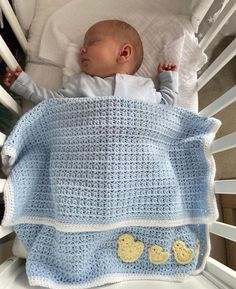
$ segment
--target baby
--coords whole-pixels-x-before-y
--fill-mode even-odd
[[[85,34],[83,46],[80,50],[79,55],[79,64],[82,72],[71,77],[66,86],[58,91],[54,91],[39,86],[34,83],[24,71],[19,67],[15,71],[11,71],[7,68],[4,80],[5,85],[19,95],[34,102],[38,102],[45,99],[53,98],[76,97],[113,96],[122,96],[153,103],[175,104],[178,92],[176,64],[160,64],[158,68],[160,84],[160,90],[157,91],[152,80],[134,75],[142,64],[143,58],[143,49],[142,42],[138,33],[132,26],[122,21],[116,20],[104,20],[93,25]]]

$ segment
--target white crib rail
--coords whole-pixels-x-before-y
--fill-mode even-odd
[[[27,50],[27,40],[16,17],[14,12],[8,0],[0,0],[0,7],[2,10],[12,29],[24,52],[28,51]]]
[[[214,222],[214,223],[210,225],[210,232],[211,232],[217,235],[225,238],[232,241],[236,242],[236,227],[232,225],[227,224],[219,222]]]
[[[236,4],[235,0],[230,0],[214,23],[202,39],[199,44],[202,49],[205,50],[207,50],[206,49],[214,38],[224,25],[229,19],[232,16],[236,9]]]
[[[216,75],[216,73],[220,71],[236,54],[236,38],[216,59],[204,72],[200,77],[198,80],[198,91],[211,79]]]
[[[218,139],[217,139],[213,142],[212,147],[211,149],[213,153],[216,153],[231,149],[236,147],[236,132],[235,132]]]
[[[11,257],[3,263],[0,267],[0,275],[4,276],[4,280],[2,277],[1,280],[1,288],[6,288],[13,280],[14,282],[14,278],[16,278],[18,272],[16,271],[22,271],[22,268],[23,260],[16,257]],[[21,287],[23,289],[25,287]],[[19,287],[17,287],[17,288],[21,288]]]
[[[204,117],[210,117],[214,115],[225,108],[231,104],[236,101],[236,85],[235,85],[224,94],[216,100],[199,112],[199,116],[200,115]]]
[[[6,137],[6,135],[0,132],[0,147],[2,147],[5,141]]]
[[[18,114],[16,115],[21,115],[21,108],[17,103],[0,84],[0,103],[10,110],[12,112]]]
[[[2,193],[5,185],[6,180],[4,179],[0,179],[0,193]]]
[[[236,180],[234,179],[230,179],[232,180],[219,180],[215,181],[215,194],[231,194],[236,195]]]
[[[13,231],[13,229],[9,227],[7,228],[0,226],[0,239],[12,233]]]
[[[212,258],[209,258],[205,269],[202,274],[205,276],[220,288],[223,289],[230,287],[231,288],[236,288],[236,272]],[[198,80],[198,91],[208,83],[236,54],[236,38],[215,60],[204,72]],[[209,45],[223,26],[226,23],[236,10],[236,0],[230,0],[216,21],[208,31],[200,43],[201,48],[205,50]],[[211,117],[236,101],[236,86],[234,86],[215,101],[202,110],[199,114],[204,117]],[[214,222],[209,228],[211,233],[236,242],[236,227],[232,225],[226,224],[219,222]],[[236,132],[225,136],[214,141],[211,148],[212,153],[216,153],[231,149],[236,147]],[[231,180],[221,180],[215,181],[215,185],[214,189],[216,194],[231,194],[236,195],[236,179]]]
[[[235,285],[236,275],[235,271],[226,266],[214,259],[210,257],[209,256],[207,263],[206,262],[206,267],[202,274],[209,280],[211,280],[218,288],[223,289],[231,289],[236,288]],[[201,285],[200,286],[200,288],[204,288]]]
[[[0,37],[0,54],[3,59],[9,68],[13,71],[15,70],[18,64],[15,58],[11,52],[7,45],[1,35]]]

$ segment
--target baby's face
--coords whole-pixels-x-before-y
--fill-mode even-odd
[[[102,77],[102,78],[114,75],[118,72],[117,62],[117,58],[120,52],[120,48],[121,46],[117,39],[108,33],[106,35],[106,30],[108,29],[107,25],[101,24],[96,24],[88,30],[85,36],[83,46],[80,50],[79,59],[79,63],[82,71],[90,75]]]

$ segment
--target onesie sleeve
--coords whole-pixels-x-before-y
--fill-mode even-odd
[[[160,73],[159,77],[160,83],[160,88],[157,92],[158,95],[161,94],[161,102],[159,103],[171,105],[175,105],[177,101],[178,91],[178,73],[175,71],[166,71],[161,73]]]
[[[30,100],[36,103],[40,102],[40,101],[52,98],[77,97],[76,93],[78,85],[78,77],[72,77],[70,81],[68,81],[68,83],[65,88],[63,88],[57,91],[55,91],[41,87],[34,82],[25,72],[21,72],[19,76],[10,88],[10,90],[28,100]]]

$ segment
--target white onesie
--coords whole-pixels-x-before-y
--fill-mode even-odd
[[[67,83],[65,88],[55,91],[38,86],[35,82],[33,82],[25,72],[22,72],[13,84],[10,89],[26,99],[37,103],[45,99],[53,98],[76,97],[112,96],[117,96],[126,97],[151,103],[160,103],[174,105],[178,94],[178,73],[174,71],[166,71],[159,74],[160,85],[160,89],[157,91],[152,80],[151,79],[138,76],[122,74],[116,74],[115,76],[104,78],[93,76],[83,73],[77,74],[72,76]]]

